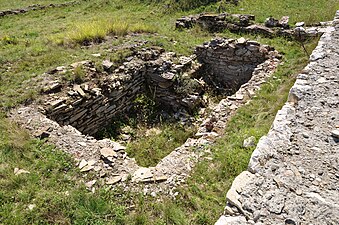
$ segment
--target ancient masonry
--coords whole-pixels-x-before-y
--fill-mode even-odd
[[[205,145],[213,142],[223,131],[228,118],[240,106],[247,102],[273,72],[279,63],[278,53],[268,46],[241,38],[237,40],[231,39],[217,39],[196,48],[197,56],[176,58],[174,53],[167,53],[160,49],[148,48],[137,52],[118,68],[112,68],[112,63],[108,61],[103,61],[104,71],[99,71],[88,61],[79,62],[68,66],[59,67],[42,76],[42,98],[33,104],[13,110],[10,116],[17,122],[28,129],[34,136],[42,138],[48,137],[48,141],[69,153],[77,159],[79,168],[82,172],[95,171],[97,179],[87,184],[91,186],[96,182],[111,185],[115,184],[126,187],[135,187],[138,182],[143,183],[145,192],[164,192],[172,194],[175,187],[183,182],[199,158],[208,153]],[[210,76],[214,76],[214,85],[222,87],[228,87],[225,82],[230,82],[229,75],[234,72],[238,77],[232,75],[234,85],[238,90],[234,89],[232,95],[225,98],[219,104],[212,108],[211,114],[203,119],[195,137],[189,139],[180,147],[174,150],[154,167],[146,168],[138,166],[134,159],[128,157],[125,151],[125,147],[118,143],[107,139],[97,140],[92,136],[101,128],[108,124],[109,120],[119,113],[128,113],[129,106],[138,93],[146,92],[155,97],[156,101],[171,108],[190,110],[205,98],[198,93],[199,89],[208,86]],[[61,74],[78,71],[79,66],[87,75],[81,84],[64,84],[59,79]],[[199,88],[190,88],[184,92],[180,89],[187,87],[181,86],[184,79],[190,80]],[[207,78],[204,71],[212,66],[216,67]],[[202,66],[198,67],[195,58],[199,60]],[[213,55],[213,60],[208,60],[209,55]],[[201,77],[195,74],[200,71]]]
[[[57,4],[52,3],[47,5],[43,5],[37,4],[31,5],[27,7],[19,9],[12,9],[8,10],[0,11],[0,18],[5,16],[22,14],[26,13],[30,11],[44,10],[50,8],[56,8],[70,6],[75,5],[80,3],[77,1],[70,1],[72,2],[68,2]]]
[[[101,72],[96,70],[95,66],[89,61],[78,62],[70,66],[76,70],[83,70],[87,77],[92,78],[80,85],[76,84],[69,86],[62,85],[60,80],[54,80],[46,85],[43,91],[47,94],[44,100],[44,111],[47,116],[62,125],[70,125],[76,128],[81,132],[85,134],[94,135],[101,129],[109,124],[113,118],[120,114],[129,110],[137,96],[142,93],[147,93],[153,97],[159,103],[169,108],[176,110],[183,108],[187,110],[194,109],[201,101],[200,96],[192,90],[183,94],[178,93],[175,87],[180,85],[177,75],[182,72],[191,68],[192,64],[192,58],[186,57],[179,57],[177,64],[172,63],[175,54],[171,53],[164,53],[162,49],[145,49],[136,53],[135,57],[131,58],[112,73],[111,71],[113,63],[105,60],[103,64],[105,71]],[[60,74],[65,74],[70,69],[65,67],[60,67],[49,73],[56,77]]]
[[[206,45],[198,46],[196,49],[196,55],[198,56],[198,60],[202,63],[203,74],[205,82],[214,87],[219,93],[233,94],[234,90],[238,90],[241,86],[251,79],[254,69],[263,62],[266,54],[267,53],[274,50],[268,46],[262,46],[258,43],[254,41],[247,41],[243,38],[240,38],[236,44],[234,40],[229,41],[222,39],[215,39]],[[247,43],[246,48],[240,47],[239,49],[239,45],[244,44]]]
[[[262,137],[252,155],[247,171],[242,172],[234,181],[231,188],[227,193],[227,205],[223,214],[215,225],[256,224],[339,224],[339,143],[339,65],[338,61],[339,51],[339,12],[338,10],[332,28],[323,34],[316,49],[312,53],[308,66],[299,74],[295,83],[291,89],[288,100],[284,106],[278,113],[272,126],[267,136]]]
[[[296,39],[302,41],[308,38],[313,38],[319,36],[323,31],[323,26],[327,26],[329,22],[322,22],[311,27],[304,28],[304,23],[298,23],[295,29],[290,29],[288,22],[289,22],[289,17],[285,16],[278,20],[271,17],[267,18],[267,19],[264,25],[254,23],[255,17],[254,15],[242,14],[229,14],[225,13],[219,14],[210,14],[202,13],[202,14],[186,16],[177,19],[176,24],[176,29],[187,29],[191,28],[196,25],[211,32],[221,32],[227,30],[237,33],[242,33],[259,34],[271,38],[277,36],[279,36],[291,39]]]

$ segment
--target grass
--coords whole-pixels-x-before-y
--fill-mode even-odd
[[[62,39],[53,37],[55,38],[51,39],[58,44],[73,44],[88,45],[91,43],[99,43],[103,41],[108,35],[113,36],[124,36],[130,33],[156,33],[156,28],[145,24],[140,22],[134,24],[130,24],[124,21],[120,20],[110,20],[100,19],[97,21],[80,24],[74,25],[75,29],[66,34],[66,37]]]
[[[134,157],[139,165],[145,167],[156,166],[159,161],[166,156],[176,148],[184,144],[186,140],[194,135],[195,131],[193,127],[182,126],[173,124],[160,124],[158,128],[148,129],[144,126],[137,130],[137,137],[140,137],[128,143],[126,151],[130,157]],[[148,130],[149,134],[145,135]]]
[[[128,115],[121,115],[118,117],[113,119],[110,126],[100,132],[98,136],[100,138],[108,138],[117,141],[126,141],[126,144],[128,156],[136,159],[138,165],[145,167],[156,166],[159,161],[175,149],[185,143],[187,139],[193,136],[196,132],[196,128],[188,123],[181,124],[175,119],[166,117],[162,108],[150,97],[144,94],[139,94],[133,102],[133,106],[130,110]],[[170,114],[174,112],[166,112]],[[127,136],[127,140],[123,137]]]
[[[70,2],[70,0],[53,0],[49,1],[43,0],[24,0],[26,1],[19,0],[15,0],[7,1],[4,0],[0,1],[0,11],[4,10],[15,9],[19,9],[30,6],[35,4],[46,5],[51,3],[58,4],[68,2]]]
[[[284,62],[270,81],[265,84],[251,103],[239,109],[236,115],[232,117],[225,132],[225,136],[214,146],[209,147],[212,153],[209,159],[200,161],[185,185],[179,188],[177,200],[165,196],[151,197],[118,189],[112,190],[107,187],[96,186],[95,193],[88,191],[81,182],[95,179],[93,174],[84,175],[77,170],[70,156],[42,142],[29,138],[26,132],[8,120],[5,116],[9,109],[32,98],[38,90],[28,80],[58,66],[93,58],[91,54],[100,52],[103,56],[96,60],[103,60],[111,57],[121,61],[121,56],[116,56],[107,50],[126,41],[145,40],[181,54],[192,54],[194,46],[210,39],[214,36],[198,28],[184,31],[174,31],[174,20],[183,15],[196,13],[206,10],[215,11],[215,5],[201,7],[188,12],[164,11],[164,3],[149,5],[134,1],[125,1],[93,0],[83,1],[79,5],[62,8],[54,8],[44,11],[35,11],[20,15],[4,17],[0,19],[0,188],[0,224],[213,224],[221,213],[225,204],[225,195],[234,177],[247,168],[247,163],[253,149],[242,149],[242,141],[249,136],[255,136],[257,140],[268,132],[277,111],[285,103],[287,92],[293,83],[295,75],[306,65],[307,59],[301,47],[296,43],[281,39],[266,39],[259,36],[245,36],[260,42],[271,45],[284,54]],[[284,15],[290,15],[292,23],[299,21],[310,22],[331,20],[339,6],[337,1],[329,0],[305,1],[242,0],[238,7],[228,6],[227,12],[254,13],[260,22],[270,15],[278,18]],[[97,13],[106,21],[122,21],[128,25],[128,32],[143,32],[138,35],[121,37],[88,47],[77,45],[57,45],[51,39],[61,36],[66,37],[75,31],[74,21],[80,21],[85,26],[99,20]],[[0,8],[16,8],[34,3],[51,3],[57,1],[10,1],[0,0]],[[14,168],[29,170],[29,174],[13,175]],[[238,37],[238,34],[222,33],[215,36]],[[315,42],[307,43],[308,53],[315,47]],[[157,35],[145,33],[149,29],[155,29]],[[31,210],[27,209],[30,204],[36,206]],[[80,69],[77,74],[82,77]]]
[[[302,69],[307,62],[307,58],[302,51],[301,47],[294,43],[283,40],[274,40],[271,42],[281,42],[280,51],[285,52],[285,64],[280,66],[274,76],[265,84],[262,87],[255,98],[247,105],[240,108],[235,115],[231,118],[225,131],[225,135],[213,146],[209,147],[212,153],[209,157],[213,159],[201,160],[188,180],[186,185],[179,189],[179,198],[174,202],[177,215],[176,223],[167,223],[170,224],[213,224],[221,213],[225,204],[225,195],[233,180],[240,173],[247,168],[249,159],[254,148],[246,149],[242,147],[243,140],[251,136],[255,136],[257,141],[268,132],[276,113],[286,101],[288,91],[293,84],[295,79],[295,74]],[[154,205],[144,201],[144,209],[140,214],[149,219],[144,224],[152,224],[153,219],[158,218],[159,211],[153,209]],[[173,200],[165,198],[158,207],[171,207]],[[309,51],[315,47],[315,41],[307,45]],[[181,215],[189,215],[182,220]],[[164,215],[164,211],[160,211],[160,215]]]
[[[311,24],[316,22],[332,20],[333,15],[335,15],[335,11],[338,10],[338,1],[334,0],[322,1],[316,0],[282,1],[268,0],[270,1],[262,0],[248,0],[244,1],[239,1],[239,7],[229,6],[226,9],[226,11],[231,11],[237,13],[247,13],[255,15],[257,22],[263,23],[267,17],[272,16],[279,19],[283,16],[290,16],[290,24],[293,25],[297,22],[303,21],[307,24]]]

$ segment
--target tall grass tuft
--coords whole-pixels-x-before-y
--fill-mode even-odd
[[[56,40],[55,42],[59,44],[66,44],[73,43],[78,44],[87,45],[91,43],[99,43],[103,41],[107,35],[122,36],[126,35],[130,32],[137,33],[147,32],[148,33],[152,33],[157,32],[155,28],[148,25],[142,23],[138,23],[131,25],[125,21],[119,20],[112,20],[102,19],[97,21],[75,25],[75,29],[71,31],[67,34],[65,39],[60,41]]]
[[[73,42],[81,44],[87,44],[91,42],[101,42],[105,37],[108,32],[107,24],[105,24],[98,22],[90,22],[92,23],[88,23],[76,25],[74,30],[69,33],[66,37],[69,42]]]

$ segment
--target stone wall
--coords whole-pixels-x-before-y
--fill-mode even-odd
[[[133,158],[129,158],[125,151],[126,147],[109,139],[97,140],[91,136],[82,134],[75,128],[71,126],[63,126],[45,116],[40,109],[41,100],[32,105],[20,107],[12,110],[9,117],[28,130],[34,137],[43,138],[50,143],[70,154],[74,157],[81,172],[85,173],[91,171],[94,176],[84,176],[87,188],[92,191],[103,184],[117,186],[127,191],[134,191],[154,196],[159,194],[174,197],[178,195],[177,188],[183,184],[198,161],[212,157],[209,146],[223,135],[227,122],[237,109],[250,101],[262,84],[272,75],[279,63],[278,58],[271,57],[263,63],[257,66],[250,80],[245,84],[232,96],[225,96],[217,105],[211,104],[200,110],[197,125],[198,130],[194,137],[187,139],[183,145],[175,149],[154,167],[145,168],[139,166]],[[49,80],[43,90],[47,94],[41,97],[52,99],[54,95],[56,100],[63,93],[69,91],[73,86],[62,87],[67,84],[52,82],[56,77],[60,77],[60,73],[70,69],[67,67],[58,67],[49,74],[43,75],[43,80]],[[70,67],[84,65],[84,68],[90,68],[87,72],[90,77],[85,82],[100,83],[94,81],[98,75],[106,77],[113,73],[95,72],[90,62],[86,61],[74,64]],[[175,68],[181,72],[187,70],[191,64],[195,64],[190,57],[180,57],[168,68]],[[136,54],[140,58],[148,58],[150,63],[155,63],[159,59],[152,57],[154,50],[145,50]],[[173,90],[180,94],[176,88],[181,82],[173,81]],[[112,63],[104,61],[105,69],[108,70]],[[189,76],[184,73],[179,80]],[[117,70],[123,71],[127,64]],[[154,71],[160,70],[160,66],[156,66]],[[166,65],[170,64],[170,60],[166,59]],[[169,53],[161,56],[169,56],[174,54]],[[155,81],[150,85],[158,85]],[[165,87],[166,82],[160,85]],[[134,61],[129,58],[128,62]]]
[[[232,94],[251,78],[255,67],[270,57],[274,57],[278,54],[271,48],[252,41],[246,41],[243,37],[237,40],[229,39],[217,39],[196,48],[196,56],[186,57],[178,57],[172,52],[167,53],[161,48],[147,48],[136,52],[118,68],[113,68],[113,63],[107,60],[103,62],[104,71],[99,71],[92,62],[86,61],[75,63],[68,67],[59,67],[50,72],[51,79],[43,84],[44,113],[51,119],[62,125],[71,125],[84,134],[94,135],[104,127],[110,124],[113,118],[129,111],[134,104],[134,100],[141,94],[147,95],[163,108],[175,112],[182,110],[190,113],[203,104],[202,95],[207,88],[216,90],[221,94]],[[82,79],[81,84],[72,83],[66,84],[55,78],[64,76],[70,74],[77,79]],[[199,73],[197,77],[190,76],[195,70]],[[196,57],[202,66],[194,61]]]
[[[257,65],[262,63],[271,56],[270,54],[274,53],[274,49],[268,46],[260,44],[254,41],[248,41],[243,38],[237,40],[233,39],[216,39],[197,47],[195,51],[198,60],[202,65],[202,72],[205,82],[212,86],[220,93],[233,94],[240,86],[248,81],[252,76],[252,74]]]
[[[175,87],[179,85],[178,76],[192,67],[192,59],[187,57],[176,58],[174,53],[164,53],[162,49],[145,49],[138,52],[134,56],[112,72],[110,72],[113,63],[106,61],[103,64],[106,71],[99,71],[95,68],[94,64],[88,61],[79,62],[71,65],[71,68],[59,67],[51,72],[55,78],[60,74],[81,72],[86,74],[87,80],[81,84],[76,84],[66,85],[57,80],[52,80],[48,84],[44,84],[43,92],[45,92],[44,103],[44,110],[46,115],[50,118],[56,121],[61,125],[70,125],[76,128],[83,133],[94,135],[105,126],[109,124],[114,117],[129,110],[133,106],[133,102],[140,93],[148,94],[157,102],[166,107],[176,110],[182,108],[191,111],[200,101],[200,97],[189,90],[184,93],[177,93]],[[178,61],[176,64],[172,61]]]
[[[2,17],[10,15],[15,15],[22,14],[26,13],[30,11],[43,10],[50,8],[53,8],[71,6],[80,3],[77,1],[70,1],[72,2],[68,2],[57,4],[52,3],[47,5],[43,5],[37,4],[31,5],[27,7],[19,9],[15,9],[7,10],[0,11],[0,17]]]
[[[211,32],[215,32],[222,31],[228,29],[234,31],[238,31],[242,27],[246,27],[252,24],[255,17],[254,15],[250,15],[246,14],[243,15],[239,14],[231,14],[224,13],[220,14],[202,14],[187,16],[177,19],[176,24],[176,28],[179,29],[187,28],[191,28],[195,25],[198,25],[207,30]]]
[[[255,16],[247,14],[229,14],[225,13],[219,14],[208,14],[204,13],[195,15],[185,16],[178,19],[177,20],[175,25],[177,29],[187,29],[191,28],[196,25],[210,32],[223,32],[224,30],[228,30],[235,33],[242,33],[259,34],[271,38],[277,36],[284,37],[290,39],[295,39],[301,41],[306,39],[320,36],[324,31],[320,28],[312,27],[308,28],[298,27],[295,29],[289,29],[288,16],[284,17],[274,25],[268,27],[260,24],[254,24]]]
[[[277,115],[268,134],[260,139],[251,157],[247,171],[243,172],[235,178],[231,187],[226,196],[227,204],[224,212],[215,225],[262,224],[287,224],[291,225],[308,224],[339,224],[338,205],[339,194],[338,190],[339,148],[339,117],[338,113],[339,101],[338,95],[339,91],[338,81],[339,77],[338,57],[339,51],[339,10],[332,25],[321,38],[316,48],[310,57],[310,62],[298,76],[296,81],[289,94],[288,100]]]

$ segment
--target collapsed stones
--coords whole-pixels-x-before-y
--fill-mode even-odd
[[[331,135],[335,138],[339,139],[339,128],[336,129],[331,131]]]
[[[46,94],[58,92],[61,90],[62,86],[62,84],[60,82],[56,81],[52,81],[48,86],[44,87],[43,86],[42,92]]]
[[[102,63],[102,65],[105,71],[110,71],[110,70],[114,64],[114,63],[108,60],[104,60]]]
[[[42,10],[50,8],[61,7],[70,6],[75,5],[80,3],[77,1],[70,1],[72,2],[68,2],[57,4],[52,3],[47,5],[34,4],[29,6],[25,8],[20,9],[16,9],[0,11],[0,18],[6,16],[11,15],[15,15],[22,14],[26,13],[30,11]]]
[[[116,157],[114,158],[118,157],[117,153],[111,148],[109,148],[105,147],[107,148],[103,148],[100,150],[101,156],[103,156],[105,158],[112,157]]]
[[[109,178],[106,180],[106,184],[109,185],[113,185],[121,181],[122,180],[122,176],[114,176],[116,177]]]
[[[256,140],[254,136],[252,136],[248,138],[243,141],[243,147],[246,148],[253,147],[255,146],[255,142]]]
[[[324,32],[319,29],[305,29],[304,33],[297,32],[296,30],[290,29],[289,24],[289,16],[284,16],[279,20],[272,17],[267,18],[265,22],[265,26],[258,24],[254,24],[255,17],[254,15],[240,14],[231,14],[224,13],[220,14],[202,14],[186,16],[178,19],[177,20],[175,25],[177,29],[189,29],[196,25],[211,32],[221,32],[225,30],[238,33],[241,32],[243,33],[258,34],[271,38],[277,36],[279,36],[290,39],[296,39],[300,40],[300,34],[303,40],[310,38],[314,38],[319,36]],[[297,27],[303,26],[305,24],[297,24]]]
[[[205,14],[193,15],[184,17],[177,19],[176,24],[176,29],[186,29],[191,28],[195,25],[199,25],[199,26],[212,32],[215,32],[227,29],[238,29],[238,27],[245,27],[251,25],[253,20],[255,19],[254,15],[231,14],[223,13],[218,15],[212,14]]]
[[[26,170],[17,168],[15,168],[14,171],[14,175],[17,176],[21,174],[29,174],[30,172]]]
[[[288,16],[284,16],[279,20],[278,20],[272,17],[268,17],[265,21],[265,26],[273,28],[271,27],[281,27],[285,29],[288,29],[289,27],[289,23],[288,25],[289,19],[289,17]]]
[[[279,23],[279,21],[272,17],[268,17],[265,21],[265,26],[270,27],[277,27]]]

